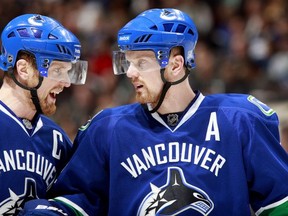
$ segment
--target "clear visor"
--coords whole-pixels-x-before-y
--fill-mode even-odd
[[[139,50],[137,51],[125,51],[127,52],[119,51],[114,51],[113,54],[113,70],[115,75],[126,74],[128,70],[132,72],[132,71],[143,72],[159,71],[161,68],[158,61],[156,59],[154,52],[150,50]]]
[[[76,62],[68,62],[53,60],[55,61],[52,61],[48,69],[48,77],[46,78],[52,79],[57,81],[80,85],[85,84],[87,74],[88,66],[88,62],[86,61],[80,60]]]
[[[126,58],[125,53],[126,52],[118,51],[113,51],[113,70],[115,75],[117,75],[126,74],[126,73],[128,70],[130,64],[129,63]]]

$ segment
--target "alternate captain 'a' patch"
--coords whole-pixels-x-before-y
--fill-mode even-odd
[[[187,211],[192,214],[203,215],[207,215],[211,212],[214,207],[213,203],[207,194],[201,189],[187,183],[183,172],[180,168],[176,167],[168,167],[167,183],[163,186],[158,187],[151,183],[150,184],[151,188],[151,192],[145,197],[138,211],[138,216],[146,216],[163,215],[167,216],[178,215]]]

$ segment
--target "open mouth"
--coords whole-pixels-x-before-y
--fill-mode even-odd
[[[61,91],[51,91],[49,94],[50,98],[52,98],[53,102],[57,101],[56,100],[57,95],[60,94]]]
[[[133,83],[133,84],[136,91],[141,89],[142,87],[143,89],[143,84],[136,82]]]
[[[144,86],[142,85],[137,85],[136,88],[137,90],[142,88]]]
[[[56,95],[58,94],[54,93],[50,93],[50,97],[54,98],[55,99],[56,99]]]

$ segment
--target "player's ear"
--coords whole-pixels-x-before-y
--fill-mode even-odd
[[[26,80],[26,78],[27,80],[29,76],[28,72],[29,64],[25,59],[19,59],[16,63],[17,72],[18,74],[21,78]]]
[[[183,72],[184,63],[184,59],[182,55],[178,54],[178,55],[173,56],[172,61],[172,65],[171,70],[172,68],[172,72],[174,75],[178,75],[182,70]]]

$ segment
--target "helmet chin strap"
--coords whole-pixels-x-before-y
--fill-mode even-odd
[[[22,88],[27,90],[30,91],[32,101],[35,106],[37,113],[43,113],[41,108],[39,99],[37,94],[37,90],[41,85],[43,81],[43,77],[41,76],[39,76],[39,81],[36,87],[28,87],[19,82],[16,78],[13,72],[13,70],[14,69],[10,68],[8,69],[8,73],[15,83]]]
[[[180,79],[174,82],[168,82],[165,78],[164,76],[165,68],[161,68],[163,69],[160,69],[161,78],[164,84],[162,90],[159,101],[158,102],[156,106],[151,110],[149,110],[150,113],[154,113],[155,112],[159,109],[162,104],[166,94],[169,89],[172,85],[174,85],[178,84],[182,82],[188,77],[189,73],[189,71],[187,70],[185,70],[185,75]]]

